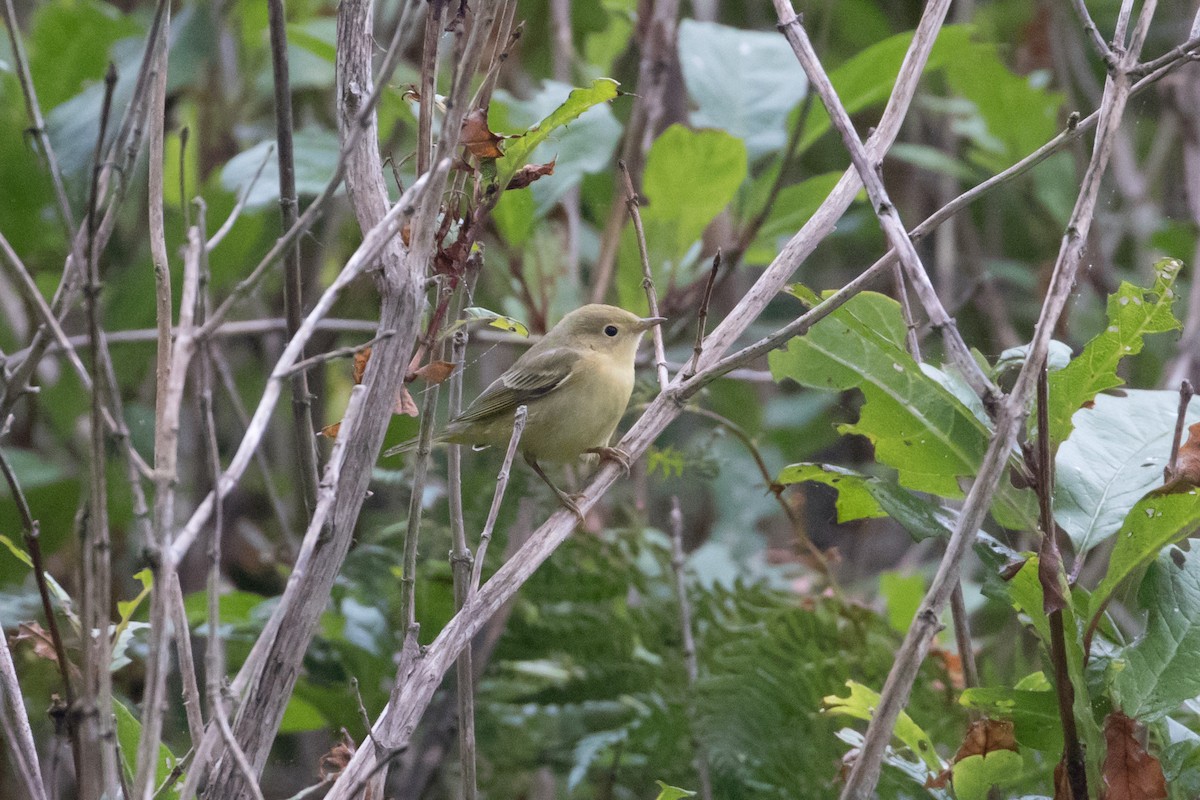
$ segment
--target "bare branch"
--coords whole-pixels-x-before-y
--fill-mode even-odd
[[[658,299],[648,255],[646,240],[639,209],[639,197],[634,188],[628,168],[622,159],[618,164],[625,186],[626,196],[626,205],[634,226],[641,262],[643,276],[642,285],[647,297],[650,316],[659,317]],[[660,391],[665,391],[670,379],[667,370],[662,329],[662,325],[654,325],[651,330],[655,357],[656,370]]]
[[[26,796],[33,800],[48,800],[48,795],[41,774],[37,750],[24,704],[23,697],[7,640],[0,635],[0,729],[4,735],[17,776]]]
[[[692,698],[699,678],[698,663],[692,620],[690,601],[688,597],[685,572],[685,555],[683,547],[683,515],[678,496],[672,497],[671,524],[671,564],[674,577],[674,587],[679,611],[682,646],[689,692],[685,701],[691,727],[690,736],[694,754],[693,759],[699,781],[699,795],[702,800],[712,800],[713,792],[706,750],[695,729],[696,723],[695,707]]]

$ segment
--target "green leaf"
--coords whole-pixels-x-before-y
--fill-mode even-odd
[[[1117,532],[1134,504],[1147,493],[1163,483],[1163,469],[1169,457],[1178,410],[1178,391],[1127,390],[1122,396],[1098,395],[1093,407],[1080,410],[1073,417],[1074,430],[1058,451],[1056,459],[1055,519],[1070,536],[1078,552],[1083,553]],[[1193,405],[1187,419],[1189,423],[1200,422],[1200,407]]]
[[[113,699],[113,707],[116,724],[116,733],[119,744],[122,764],[131,780],[136,772],[136,761],[142,728],[142,724],[122,702]],[[160,744],[158,762],[155,773],[155,786],[163,785],[179,761],[165,744]],[[171,798],[178,798],[178,787],[183,783],[180,781],[175,783],[176,788],[168,790],[158,797]]]
[[[871,106],[884,102],[889,97],[912,38],[912,32],[898,34],[865,49],[830,73],[830,79],[847,111],[853,115]],[[971,52],[970,29],[965,26],[947,25],[941,29],[925,67],[926,73],[938,70],[952,62],[957,69]],[[827,112],[815,103],[799,144],[799,152],[803,152],[830,130],[831,125]]]
[[[920,574],[903,574],[897,571],[891,570],[880,574],[880,593],[886,602],[887,616],[890,625],[902,634],[907,632],[920,607],[925,591],[925,580]]]
[[[655,780],[656,784],[660,787],[661,791],[655,800],[679,800],[683,798],[696,796],[696,792],[683,789],[669,785],[660,780]]]
[[[893,734],[898,739],[925,764],[931,775],[939,774],[944,766],[934,747],[932,739],[907,713],[902,711],[896,721]],[[846,685],[850,688],[850,696],[845,698],[834,696],[826,696],[822,702],[829,713],[845,715],[870,722],[880,699],[879,693],[854,681],[847,681]]]
[[[950,497],[962,497],[958,480],[976,474],[990,437],[987,427],[943,385],[926,374],[904,349],[905,326],[896,300],[866,291],[814,326],[805,336],[794,338],[785,350],[770,353],[769,362],[774,379],[790,378],[804,386],[842,391],[858,387],[867,398],[857,423],[839,426],[840,432],[864,435],[874,443],[876,459],[898,470],[900,483],[909,488]]]
[[[745,147],[741,141],[722,131],[709,130],[692,131],[677,123],[671,126],[656,139],[647,156],[642,189],[646,202],[640,211],[647,243],[649,260],[660,295],[673,285],[690,279],[690,274],[680,275],[681,268],[689,263],[688,255],[712,220],[727,206],[747,174],[748,167]],[[621,306],[636,312],[647,307],[642,282],[641,262],[632,226],[627,226],[621,242],[618,292]]]
[[[969,756],[955,763],[952,768],[954,793],[957,800],[988,800],[994,788],[1002,790],[1018,784],[1025,778],[1025,769],[1024,760],[1020,754],[1006,749],[998,749],[983,755]]]
[[[1057,697],[1047,682],[1045,688],[1038,691],[1016,688],[1001,687],[969,688],[963,691],[959,701],[964,707],[978,711],[992,718],[1012,719],[1014,726],[1014,735],[1021,745],[1045,752],[1060,754],[1063,746],[1062,726],[1057,704]]]
[[[39,3],[33,7],[37,9],[31,23],[28,44],[29,68],[42,109],[52,109],[80,91],[86,81],[100,81],[110,59],[113,44],[120,39],[140,34],[140,27],[134,17],[121,14],[118,9],[110,4],[86,0],[82,2]]]
[[[1161,553],[1150,566],[1138,592],[1138,605],[1148,612],[1146,631],[1137,641],[1118,650],[1109,661],[1108,669],[1116,702],[1128,714],[1148,723],[1177,708],[1179,704],[1200,694],[1200,554],[1173,551]]]
[[[777,482],[784,485],[806,482],[818,483],[833,488],[837,491],[836,509],[838,523],[844,523],[858,519],[884,517],[886,513],[872,495],[867,485],[870,479],[865,475],[833,465],[810,463],[799,463],[785,466],[777,478]]]
[[[278,159],[274,151],[275,139],[267,139],[231,158],[221,170],[221,186],[236,195],[254,180],[252,187],[246,197],[246,208],[261,208],[279,201]],[[309,127],[297,131],[294,136],[295,173],[297,195],[312,196],[322,192],[334,174],[340,150],[338,139],[332,131]],[[341,193],[344,189],[339,187],[336,192]],[[261,166],[262,171],[254,181]]]
[[[1194,488],[1184,493],[1144,497],[1131,509],[1118,533],[1106,574],[1092,595],[1089,615],[1094,616],[1102,610],[1120,584],[1128,577],[1150,564],[1164,547],[1189,535],[1200,525],[1200,491]]]
[[[506,316],[482,307],[473,306],[463,309],[463,317],[452,325],[446,328],[442,334],[443,338],[448,337],[461,327],[469,323],[481,321],[492,327],[526,338],[529,336],[529,329],[525,324],[512,317]]]
[[[585,110],[573,121],[554,130],[528,156],[528,163],[555,163],[553,177],[539,180],[530,185],[528,192],[514,191],[503,192],[501,204],[513,197],[528,198],[538,218],[544,217],[571,188],[579,185],[585,175],[600,173],[611,169],[612,159],[621,135],[621,127],[608,103],[598,102]],[[548,117],[569,101],[572,91],[570,84],[547,80],[529,99],[520,100],[503,91],[497,92],[489,113],[489,120],[494,130],[525,129]]]
[[[510,141],[506,147],[504,157],[497,160],[497,186],[506,187],[517,171],[531,161],[532,152],[556,130],[571,122],[592,107],[613,100],[618,94],[618,83],[606,77],[592,82],[588,88],[577,88],[570,92],[566,100],[541,121],[531,127],[519,138]]]
[[[779,193],[768,216],[745,257],[747,263],[769,263],[779,251],[781,240],[790,239],[807,222],[843,176],[841,172],[830,172],[810,177],[798,183],[784,187]],[[764,196],[757,205],[759,209],[766,200]]]
[[[687,91],[696,106],[689,119],[694,126],[721,129],[742,140],[752,161],[784,147],[787,136],[786,125],[790,111],[797,106],[807,92],[807,80],[787,40],[775,32],[749,31],[708,22],[685,19],[680,24],[678,34],[679,61]]]
[[[1107,307],[1108,325],[1105,331],[1093,338],[1067,367],[1049,375],[1049,417],[1051,437],[1054,442],[1061,442],[1070,434],[1073,414],[1100,392],[1123,385],[1124,380],[1115,372],[1121,360],[1142,350],[1144,335],[1179,329],[1180,324],[1171,311],[1175,296],[1173,287],[1183,263],[1174,259],[1163,259],[1156,264],[1154,286],[1148,290],[1123,281],[1115,293],[1109,297]]]
[[[293,694],[289,699],[280,726],[280,733],[296,733],[319,730],[326,728],[328,724],[326,717],[317,706],[297,694]]]

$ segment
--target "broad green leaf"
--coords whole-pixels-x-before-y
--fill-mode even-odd
[[[554,161],[554,176],[541,179],[530,185],[528,192],[512,191],[503,193],[501,203],[505,203],[512,197],[524,197],[532,201],[538,218],[545,216],[568,191],[579,184],[585,175],[611,170],[613,154],[621,137],[621,127],[608,103],[600,102],[585,109],[576,119],[549,132],[549,136],[537,146],[527,158],[528,163],[544,164]],[[490,126],[497,130],[516,130],[528,128],[547,118],[566,103],[573,93],[569,84],[547,80],[530,98],[521,101],[504,91],[497,92],[489,113]],[[509,152],[522,140],[516,139],[507,147]]]
[[[496,184],[500,187],[506,187],[516,172],[530,161],[535,149],[555,131],[573,121],[590,108],[613,99],[618,95],[618,83],[606,77],[592,82],[589,87],[573,89],[565,101],[541,121],[527,129],[523,136],[509,141],[505,148],[505,156],[497,161],[497,173]]]
[[[936,503],[915,494],[887,480],[862,474],[845,468],[827,464],[800,463],[787,466],[780,473],[776,481],[785,485],[808,481],[830,486],[838,491],[836,505],[839,523],[866,518],[889,516],[907,530],[917,541],[932,537],[948,538],[954,523],[954,514]]]
[[[952,768],[953,786],[957,800],[987,800],[995,789],[1001,790],[1016,785],[1025,780],[1025,769],[1024,760],[1020,754],[1006,749],[998,749],[983,755],[969,756],[955,763]]]
[[[84,0],[84,2],[52,2],[36,4],[27,45],[30,71],[42,109],[53,108],[79,92],[86,81],[100,81],[112,55],[111,49],[115,41],[140,34],[141,28],[135,17],[121,14],[117,7],[107,3]]]
[[[944,765],[937,753],[930,737],[907,713],[902,711],[896,721],[893,734],[898,739],[915,755],[922,760],[931,774],[936,775],[943,769]],[[866,721],[871,721],[880,699],[879,693],[854,681],[847,681],[846,685],[850,688],[850,696],[845,698],[832,695],[824,698],[823,703],[828,713],[845,715]]]
[[[314,704],[295,693],[289,698],[280,727],[280,733],[295,733],[325,729],[328,725],[328,721],[324,714]]]
[[[884,101],[889,97],[913,35],[909,32],[898,34],[865,49],[830,73],[830,79],[847,111],[852,115]],[[952,63],[958,68],[974,46],[970,40],[970,30],[965,26],[948,25],[943,27],[926,63],[925,72],[932,72]],[[803,152],[831,129],[828,113],[818,103],[814,105],[799,144],[799,151]]]
[[[807,92],[807,80],[790,46],[784,37],[775,32],[751,31],[686,18],[680,24],[678,34],[679,61],[687,91],[696,106],[690,116],[694,127],[710,127],[723,130],[744,141],[751,162],[783,147],[787,137],[786,125],[790,111],[797,106]]]
[[[1149,568],[1138,592],[1138,605],[1148,612],[1146,631],[1137,641],[1118,650],[1109,661],[1108,668],[1116,702],[1122,710],[1144,722],[1150,722],[1177,708],[1179,704],[1200,694],[1200,554],[1172,550],[1159,555]]]
[[[274,139],[267,139],[240,153],[229,160],[221,170],[221,184],[227,191],[237,194],[253,181],[253,185],[246,197],[246,208],[259,208],[278,203],[279,195],[278,163]],[[323,191],[334,174],[340,150],[336,135],[328,130],[310,127],[297,131],[294,136],[295,176],[297,193],[301,196],[316,195]]]
[[[962,130],[976,147],[976,157],[991,169],[1003,168],[1036,149],[1054,135],[1058,126],[1058,110],[1063,102],[1063,94],[1049,91],[1035,84],[1035,78],[1013,72],[1004,61],[994,44],[973,43],[969,55],[945,71],[947,81],[954,91],[973,102],[984,125],[981,130],[975,131],[968,127]]]
[[[810,177],[798,183],[783,188],[776,199],[770,213],[744,258],[747,263],[768,263],[778,254],[781,242],[794,236],[812,216],[842,177],[842,172],[831,172]],[[765,201],[765,197],[754,206],[755,214]]]
[[[78,623],[73,610],[70,596],[57,580],[47,572],[45,576],[50,593],[58,602],[62,610],[77,627]],[[34,566],[32,556],[6,535],[0,534],[0,542],[9,552],[26,566],[32,570]]]
[[[660,296],[674,284],[687,282],[692,276],[681,271],[695,259],[688,256],[710,223],[728,204],[748,172],[746,149],[741,141],[722,131],[708,129],[695,132],[677,123],[671,126],[655,140],[647,157],[642,188],[645,204],[640,210],[646,237],[649,261]],[[640,256],[631,224],[625,228],[620,247],[618,290],[620,305],[637,313],[646,309]]]
[[[1200,491],[1194,488],[1183,493],[1143,497],[1130,511],[1117,535],[1106,574],[1092,595],[1089,615],[1094,616],[1101,611],[1124,580],[1151,563],[1164,547],[1189,535],[1200,526]]]
[[[118,601],[119,621],[115,629],[114,636],[119,638],[124,630],[129,624],[133,615],[144,599],[150,594],[153,584],[153,577],[151,569],[147,568],[136,573],[133,577],[141,583],[143,589],[130,601]]]
[[[836,509],[838,523],[844,523],[858,519],[882,517],[886,514],[867,488],[868,476],[833,465],[810,463],[800,463],[785,466],[776,479],[778,483],[785,485],[806,482],[818,483],[833,488],[837,491]]]
[[[500,234],[510,245],[519,247],[525,245],[533,234],[536,211],[536,204],[532,192],[524,191],[507,191],[502,194],[493,211],[492,216]],[[540,181],[530,186],[531,190],[538,185]]]
[[[1145,494],[1163,483],[1163,469],[1169,457],[1178,410],[1179,392],[1167,391],[1128,390],[1121,396],[1098,395],[1092,408],[1081,409],[1073,417],[1074,430],[1059,449],[1056,458],[1055,519],[1070,536],[1078,552],[1082,553],[1100,543],[1118,531],[1130,510]],[[1194,403],[1187,418],[1188,423],[1200,422],[1200,408]]]
[[[1070,434],[1073,414],[1100,392],[1123,385],[1124,381],[1116,371],[1121,360],[1142,351],[1144,335],[1179,329],[1180,324],[1171,311],[1175,296],[1173,286],[1183,264],[1176,259],[1164,259],[1156,264],[1154,285],[1148,290],[1123,281],[1115,293],[1109,297],[1107,307],[1108,325],[1105,331],[1093,338],[1067,367],[1051,374],[1049,380],[1049,417],[1051,437],[1054,442],[1061,442]]]
[[[692,797],[696,795],[696,792],[683,789],[669,785],[659,779],[654,782],[660,787],[661,791],[656,800],[681,800],[681,798]]]
[[[880,574],[880,593],[886,602],[887,616],[890,625],[902,634],[907,632],[920,607],[925,591],[925,580],[920,574],[903,574],[897,571],[890,570]]]
[[[120,747],[119,751],[123,767],[131,780],[136,772],[136,761],[142,728],[142,724],[122,702],[113,699],[113,707],[116,725],[116,734]],[[154,783],[156,787],[163,784],[179,761],[165,744],[160,744],[158,762],[156,767]],[[158,796],[165,798],[178,798],[178,787],[182,785],[182,781],[177,781],[174,788]]]
[[[769,362],[775,380],[789,378],[805,386],[835,390],[860,389],[866,398],[857,423],[842,425],[839,431],[867,436],[874,444],[876,459],[898,470],[901,485],[949,497],[962,497],[959,480],[976,474],[990,437],[986,426],[944,386],[927,376],[903,348],[905,328],[896,300],[866,291],[814,326],[806,335],[793,339],[785,350],[770,353]]]
[[[1048,683],[1044,689],[1037,691],[1025,689],[1002,687],[970,688],[963,691],[959,701],[964,707],[982,712],[989,717],[1011,719],[1014,724],[1014,734],[1021,745],[1045,752],[1060,754],[1063,746],[1062,726],[1057,703],[1057,697]]]
[[[506,316],[482,307],[472,306],[463,309],[463,317],[447,328],[442,334],[443,338],[448,337],[459,328],[472,322],[484,322],[489,326],[527,338],[529,334],[529,329],[525,324],[512,317]]]

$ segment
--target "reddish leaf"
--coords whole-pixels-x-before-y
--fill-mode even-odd
[[[1067,607],[1068,603],[1066,580],[1059,550],[1054,540],[1053,523],[1051,524],[1052,531],[1043,533],[1039,548],[1038,575],[1043,593],[1043,610],[1047,615]]]
[[[372,352],[372,348],[368,346],[355,353],[354,357],[352,377],[355,385],[361,384],[367,366]]]
[[[415,402],[405,386],[401,386],[398,391],[396,401],[393,410],[393,414],[407,415],[413,417],[419,416],[419,410]]]
[[[541,177],[553,174],[556,161],[556,158],[547,164],[528,164],[520,168],[509,181],[506,189],[513,190],[525,188]]]
[[[1104,729],[1107,751],[1102,770],[1105,783],[1108,788],[1105,800],[1161,800],[1167,797],[1165,777],[1159,760],[1147,752],[1142,742],[1144,728],[1135,720],[1118,711],[1106,717]]]
[[[453,363],[444,361],[435,361],[424,365],[418,369],[414,371],[413,375],[431,385],[436,385],[442,383],[454,372],[455,366]]]
[[[1166,483],[1151,494],[1160,495],[1188,492],[1200,485],[1200,423],[1194,423],[1188,428],[1189,434],[1185,443],[1181,445],[1177,455],[1175,469],[1166,475]]]
[[[331,748],[328,752],[322,755],[319,761],[319,777],[324,782],[341,773],[349,763],[356,750],[355,743],[343,728],[342,733],[342,740]]]
[[[945,788],[951,777],[953,765],[969,757],[976,756],[986,757],[989,753],[1005,750],[1018,752],[1018,747],[1015,739],[1013,722],[1005,720],[982,719],[972,722],[963,741],[951,762],[951,767],[926,782],[927,788]]]
[[[487,119],[487,111],[483,109],[476,109],[468,114],[463,120],[460,138],[461,144],[466,147],[470,154],[481,159],[495,159],[504,155],[498,144],[504,139],[491,131],[488,126]]]
[[[53,640],[48,631],[42,628],[38,622],[23,622],[18,624],[18,633],[11,638],[14,643],[28,641],[32,643],[34,654],[38,657],[55,663],[59,661],[53,644]]]
[[[341,421],[326,426],[319,431],[318,435],[335,440],[340,430]]]

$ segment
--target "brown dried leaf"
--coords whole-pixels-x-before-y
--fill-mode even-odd
[[[1186,442],[1181,445],[1177,455],[1175,469],[1164,476],[1168,479],[1163,486],[1155,490],[1152,494],[1159,495],[1188,492],[1200,485],[1200,423],[1194,423],[1188,429],[1189,434]]]
[[[934,778],[929,779],[926,783],[927,788],[945,788],[952,775],[953,765],[969,757],[976,756],[986,757],[989,753],[1005,750],[1018,752],[1018,747],[1015,739],[1013,722],[1004,720],[980,719],[972,722],[963,741],[951,762],[951,766]]]
[[[57,652],[54,647],[52,637],[38,622],[23,622],[18,624],[18,632],[11,638],[14,643],[28,641],[32,643],[33,651],[37,657],[56,663],[58,662]]]
[[[331,748],[328,752],[322,755],[319,761],[319,778],[324,782],[341,773],[349,763],[355,752],[355,743],[343,728],[342,735],[342,740]]]
[[[545,164],[528,164],[520,168],[509,181],[506,189],[513,190],[525,188],[541,177],[554,174],[555,160]]]
[[[335,440],[340,430],[341,421],[326,426],[319,431],[318,435]]]
[[[487,111],[483,109],[475,109],[464,118],[462,125],[460,139],[461,144],[466,147],[470,154],[481,159],[494,159],[505,155],[499,145],[503,138],[489,129],[487,119]]]
[[[454,372],[455,366],[453,363],[444,361],[435,361],[424,365],[418,369],[413,373],[415,377],[420,379],[431,385],[436,385],[442,383]]]
[[[1147,752],[1142,742],[1143,727],[1135,720],[1118,711],[1109,715],[1105,720],[1104,730],[1107,750],[1102,769],[1103,778],[1107,787],[1106,800],[1161,800],[1167,797],[1165,777],[1159,760]]]
[[[361,384],[364,375],[372,352],[372,348],[368,346],[359,351],[354,354],[352,375],[355,386]]]
[[[1053,538],[1054,532],[1043,533],[1042,541],[1039,546],[1038,575],[1043,592],[1043,610],[1047,615],[1062,609],[1068,606],[1068,591],[1060,553]]]
[[[414,418],[419,416],[419,409],[406,387],[402,386],[398,389],[396,401],[393,410],[393,414],[406,415]]]

